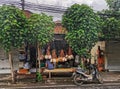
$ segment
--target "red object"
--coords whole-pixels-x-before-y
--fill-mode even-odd
[[[27,69],[19,69],[19,72],[17,73],[21,74],[25,74],[29,72],[29,70]]]
[[[100,46],[98,46],[98,69],[99,71],[103,71],[104,69],[104,55],[103,50],[100,49]]]

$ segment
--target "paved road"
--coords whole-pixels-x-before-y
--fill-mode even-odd
[[[77,86],[73,84],[73,82],[70,77],[66,78],[58,79],[60,78],[56,79],[58,80],[54,79],[50,81],[47,81],[47,83],[43,83],[39,82],[37,83],[36,84],[35,79],[22,79],[21,81],[21,79],[17,81],[17,84],[10,84],[10,81],[9,81],[5,79],[9,79],[9,76],[4,76],[4,77],[0,75],[0,89],[120,89],[120,73],[116,72],[115,73],[113,72],[107,72],[109,73],[104,72],[103,75],[104,75],[103,78],[105,81],[105,83],[103,84],[84,84],[81,86]],[[4,79],[4,83],[3,81]],[[109,84],[108,82],[109,80]]]
[[[39,85],[29,85],[25,86],[27,85],[23,86],[16,86],[18,87],[14,86],[3,86],[5,87],[0,86],[0,89],[120,89],[120,83],[107,83],[103,84],[84,84],[81,86],[77,86],[72,84],[70,85],[62,85],[64,84],[60,85],[53,85],[55,84],[51,85],[41,85],[43,86]]]

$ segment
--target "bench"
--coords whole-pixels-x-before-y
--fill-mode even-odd
[[[57,68],[55,69],[50,70],[46,69],[42,72],[45,73],[49,73],[49,78],[51,78],[51,73],[66,73],[64,72],[69,73],[73,73],[75,70],[75,68]]]
[[[14,75],[15,81],[20,78],[36,78],[36,73],[19,73],[16,71],[14,71]]]
[[[51,73],[73,73],[75,70],[75,68],[55,68],[57,69],[47,70],[49,69],[44,69],[43,73],[48,73],[49,79],[51,79]],[[16,70],[14,73],[15,78],[15,82],[18,78],[22,77],[23,79],[23,77],[28,78],[36,78],[36,73],[29,73],[31,74],[27,73],[18,73]]]

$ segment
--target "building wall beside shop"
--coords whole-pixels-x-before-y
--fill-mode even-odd
[[[10,66],[9,61],[7,55],[7,54],[1,47],[0,50],[0,74],[5,73],[10,73]]]
[[[105,53],[105,41],[98,41],[94,47],[92,48],[91,53],[91,63],[94,63],[96,59],[96,63],[98,60],[98,55],[97,50],[98,52],[98,46],[100,46],[101,50],[103,50]],[[105,65],[106,63],[106,59],[104,55],[105,61]]]
[[[118,41],[107,41],[106,44],[106,50],[105,48],[106,52],[106,61],[107,59],[106,65],[106,69],[108,69],[110,71],[120,71],[120,42]]]
[[[8,58],[8,54],[3,50],[5,49],[0,48],[0,74],[4,74],[9,73],[11,72],[9,59]],[[17,70],[19,65],[18,62],[19,64],[18,56],[18,52],[15,48],[12,55],[13,62],[13,66],[14,70]]]

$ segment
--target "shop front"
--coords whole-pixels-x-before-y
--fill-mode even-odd
[[[18,72],[22,72],[21,70],[25,71],[24,70],[26,69],[30,71],[26,71],[32,73],[32,72],[36,72],[36,68],[39,69],[37,68],[44,69],[53,70],[57,69],[58,72],[62,70],[58,70],[59,69],[66,69],[76,67],[78,66],[76,65],[80,63],[75,63],[75,58],[76,54],[69,46],[65,39],[66,30],[64,29],[59,21],[58,21],[54,23],[56,23],[56,25],[54,29],[54,40],[43,47],[42,48],[39,54],[40,56],[39,61],[37,57],[38,56],[37,49],[36,45],[29,45],[28,44],[28,48],[26,48],[27,46],[23,47],[25,48],[19,52],[20,53],[19,58],[22,58],[18,60],[20,60],[20,67],[19,65],[20,71]],[[27,57],[26,55],[27,53]],[[28,68],[25,68],[26,67]]]
[[[75,68],[76,67],[77,67],[76,63],[75,62],[75,57],[76,55],[71,48],[64,39],[65,35],[66,34],[56,34],[55,33],[54,38],[55,36],[54,41],[51,42],[45,46],[41,49],[40,56],[39,60],[38,61],[37,54],[36,50],[37,50],[35,46],[31,46],[28,48],[29,50],[27,54],[28,54],[27,61],[26,60],[25,52],[21,50],[19,56],[21,56],[19,60],[19,69],[17,70],[17,74],[19,75],[23,75],[27,74],[28,77],[31,74],[36,74],[36,72],[40,72],[42,74],[48,75],[48,78],[51,78],[53,73],[54,76],[54,74],[58,74],[60,76],[61,76],[60,74],[65,74],[65,73],[69,75],[74,72]],[[77,64],[79,64],[78,62]]]
[[[110,42],[106,42],[106,60],[107,58],[106,63],[106,69],[110,71],[120,71],[120,52],[119,54],[120,50],[120,42],[118,41],[108,41]]]

